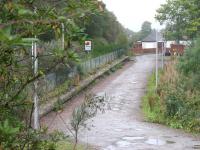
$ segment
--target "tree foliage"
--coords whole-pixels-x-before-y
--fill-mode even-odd
[[[166,37],[170,37],[173,38],[178,41],[187,37],[190,38],[196,37],[196,35],[198,35],[200,28],[200,1],[198,0],[168,0],[166,4],[161,5],[161,6],[157,11],[156,19],[162,24],[165,23],[166,25]]]
[[[0,4],[0,80],[0,148],[7,149],[49,149],[43,145],[48,146],[46,139],[37,132],[31,129],[31,124],[33,104],[31,98],[32,96],[30,91],[34,81],[36,80],[53,69],[60,66],[61,64],[68,65],[69,60],[75,60],[77,57],[75,53],[70,50],[70,43],[73,41],[77,41],[81,42],[84,37],[83,29],[79,25],[76,20],[82,20],[87,21],[86,16],[92,13],[98,13],[98,2],[95,0],[72,0],[54,1],[50,0],[46,1],[32,0],[2,0]],[[34,75],[32,69],[32,56],[30,52],[32,42],[39,42],[40,36],[50,31],[55,34],[55,38],[59,38],[61,33],[61,23],[64,23],[67,30],[65,30],[65,38],[66,42],[65,49],[57,48],[50,53],[45,53],[45,55],[38,55],[38,58],[51,55],[53,61],[47,66],[41,67],[37,75]],[[41,144],[44,148],[40,148]],[[56,5],[61,4],[63,5]]]
[[[178,41],[184,39],[191,40],[192,44],[186,48],[184,54],[181,58],[173,60],[167,64],[164,70],[161,74],[160,80],[158,86],[157,92],[153,92],[154,97],[148,97],[148,101],[153,101],[152,109],[150,113],[154,113],[154,121],[162,122],[171,126],[175,128],[182,128],[188,131],[192,131],[196,133],[200,133],[200,123],[199,119],[200,113],[199,109],[200,107],[200,92],[199,94],[200,87],[199,80],[200,82],[199,74],[200,74],[199,70],[200,66],[199,62],[200,58],[200,40],[198,37],[199,31],[199,27],[200,11],[199,13],[200,4],[198,0],[168,0],[166,4],[162,5],[160,9],[158,9],[158,13],[156,17],[161,23],[166,23],[166,27],[165,31],[166,33],[167,39],[176,40]]]
[[[178,64],[178,68],[181,73],[188,78],[187,82],[190,83],[190,88],[194,89],[196,88],[200,89],[200,76],[199,78],[200,70],[200,38],[197,38],[192,44],[191,46],[187,48],[183,57],[181,59],[180,57],[180,62]]]
[[[78,137],[79,131],[81,127],[85,127],[87,126],[86,121],[91,118],[95,116],[96,115],[98,111],[103,112],[105,111],[105,106],[107,106],[106,102],[108,99],[109,98],[105,95],[100,95],[88,94],[87,96],[86,94],[84,101],[79,107],[75,108],[73,112],[71,121],[70,123],[72,128],[75,133],[73,134],[74,138],[74,150],[76,149],[76,145],[78,142]]]
[[[146,21],[144,22],[143,22],[140,33],[140,39],[142,40],[143,39],[150,34],[152,30],[151,26],[151,22],[147,21]]]
[[[97,42],[100,41],[97,39],[102,39],[105,41],[103,45],[106,47],[107,47],[110,45],[119,45],[123,47],[126,47],[128,43],[128,40],[127,35],[124,28],[117,20],[114,14],[105,9],[105,11],[98,14],[91,15],[89,18],[90,19],[90,23],[87,25],[86,26],[86,32],[89,36],[89,37],[97,40],[94,40],[94,50],[98,50],[99,49],[98,45],[101,44]],[[115,50],[114,48],[113,50]]]
[[[137,32],[133,32],[131,33],[131,37],[130,41],[133,43],[138,42],[136,41],[141,41],[142,40],[151,33],[152,29],[151,24],[151,22],[147,21],[145,21],[142,23],[141,30]]]

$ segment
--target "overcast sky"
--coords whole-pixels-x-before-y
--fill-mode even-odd
[[[159,23],[155,21],[154,17],[156,13],[156,9],[160,7],[160,5],[166,2],[166,0],[102,0],[106,5],[107,9],[115,14],[119,22],[125,27],[130,29],[134,31],[139,31],[141,28],[142,23],[145,21],[150,21],[152,24],[152,28],[156,28],[160,29]]]

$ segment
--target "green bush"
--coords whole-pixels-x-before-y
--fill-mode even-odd
[[[160,78],[159,79],[158,89],[155,91],[155,75],[153,74],[149,80],[148,83],[147,93],[143,99],[143,110],[146,117],[148,121],[162,123],[170,126],[174,128],[181,128],[187,131],[198,133],[200,133],[200,92],[196,82],[198,81],[198,78],[194,78],[190,75],[198,74],[194,70],[192,74],[183,72],[184,69],[183,60],[188,57],[184,56],[184,58],[181,58],[181,61],[170,62],[165,68],[164,73],[159,73]],[[193,49],[191,49],[192,54]]]
[[[196,90],[200,90],[200,38],[197,38],[191,45],[190,47],[186,49],[186,51],[184,55],[180,60],[178,63],[177,67],[179,72],[185,77],[184,85],[185,90],[190,90],[194,91]]]

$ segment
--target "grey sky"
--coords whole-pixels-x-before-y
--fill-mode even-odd
[[[141,26],[144,21],[148,21],[152,22],[152,27],[160,29],[159,23],[155,21],[154,17],[156,13],[156,9],[160,7],[160,5],[166,2],[166,0],[101,0],[105,3],[108,10],[113,12],[116,16],[119,22],[125,27],[130,29],[134,31],[139,31],[141,28]]]

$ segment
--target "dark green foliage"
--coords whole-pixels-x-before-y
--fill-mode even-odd
[[[107,41],[106,43],[101,41],[101,40],[96,39],[95,41],[94,39],[93,46],[93,50],[91,51],[91,55],[92,57],[96,57],[112,52],[120,49],[124,49],[127,47],[122,45],[123,44],[117,44],[111,43],[113,44],[107,44]]]
[[[180,111],[181,110],[183,106],[183,102],[179,99],[178,99],[176,95],[172,93],[170,93],[170,96],[169,94],[167,98],[166,96],[166,116],[172,117],[176,115],[178,111],[179,113]]]
[[[7,119],[3,122],[1,122],[0,127],[0,138],[1,140],[0,145],[2,145],[5,147],[3,148],[15,147],[16,141],[17,141],[16,137],[19,133],[19,126],[13,127],[10,123],[8,119]]]
[[[101,37],[105,39],[110,43],[115,43],[119,37],[124,31],[123,27],[120,24],[117,20],[114,14],[106,10],[100,14],[96,15],[92,15],[90,19],[91,19],[91,23],[86,26],[86,33],[88,33],[88,35],[94,38],[99,37]],[[124,35],[126,38],[125,32]]]
[[[180,60],[179,65],[178,63],[179,67],[178,65],[180,72],[181,72],[185,75],[187,76],[191,76],[195,75],[200,74],[200,38],[199,38],[195,40],[190,47],[187,48],[184,55]]]
[[[86,24],[86,32],[90,38],[92,38],[93,45],[92,57],[96,57],[113,51],[117,49],[124,48],[126,48],[128,45],[128,40],[126,31],[122,26],[117,20],[114,14],[106,10],[105,11],[99,14],[90,16],[90,22],[87,26]]]

